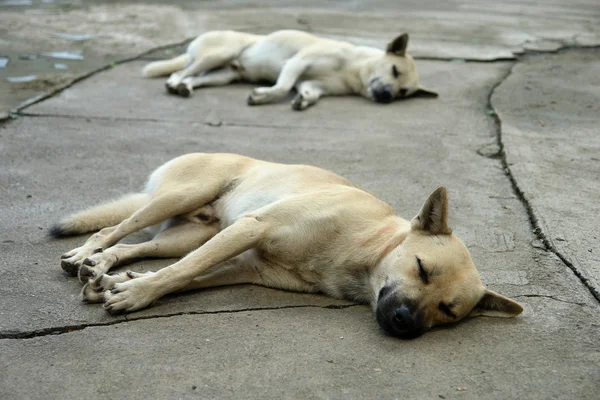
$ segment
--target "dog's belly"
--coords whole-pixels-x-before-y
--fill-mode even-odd
[[[254,82],[264,80],[272,82],[276,81],[285,62],[295,54],[299,50],[280,43],[268,41],[261,41],[245,49],[236,61],[239,70],[244,80]]]
[[[283,170],[264,170],[259,167],[249,171],[243,176],[238,178],[238,182],[234,188],[225,194],[213,204],[217,217],[220,221],[221,229],[224,229],[232,224],[245,214],[252,212],[275,202],[287,196],[290,192],[293,184],[290,180],[288,173]]]
[[[263,190],[254,190],[254,191],[242,193],[235,193],[225,196],[222,201],[219,201],[215,204],[218,218],[221,222],[221,228],[224,229],[232,224],[245,214],[249,213],[268,205],[280,199],[281,195],[277,191]]]

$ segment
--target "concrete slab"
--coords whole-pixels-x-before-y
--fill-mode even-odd
[[[210,89],[187,101],[162,94],[155,96],[156,84],[129,78],[140,69],[136,63],[121,66],[65,91],[62,95],[29,109],[46,116],[26,117],[10,123],[4,131],[2,186],[10,189],[2,200],[3,248],[5,256],[1,270],[8,282],[2,289],[6,310],[1,327],[5,337],[50,330],[58,326],[111,323],[115,321],[96,306],[84,306],[77,301],[79,283],[63,277],[58,265],[58,255],[82,242],[81,238],[49,242],[43,229],[61,216],[96,201],[138,189],[148,172],[173,156],[192,151],[231,151],[282,162],[301,162],[315,164],[340,173],[373,191],[410,219],[431,189],[442,183],[449,187],[452,226],[467,242],[487,284],[510,296],[545,296],[585,304],[589,301],[575,280],[565,280],[571,273],[563,266],[548,267],[530,243],[533,239],[523,212],[496,160],[480,157],[477,150],[493,141],[493,124],[486,112],[486,98],[493,85],[505,75],[510,64],[461,64],[442,62],[423,63],[433,85],[446,94],[439,100],[413,100],[380,107],[358,98],[329,99],[305,114],[291,111],[286,104],[252,108],[231,99],[243,99],[247,88],[237,87]],[[129,316],[133,318],[188,312],[200,312],[311,304],[319,305],[334,304],[327,298],[287,294],[253,288],[230,288],[164,299],[157,307]],[[218,117],[225,120],[220,127],[194,122],[195,116],[205,114],[210,100],[215,110],[229,110]],[[114,88],[127,86],[130,106]],[[167,262],[158,262],[149,266],[160,267]],[[140,99],[155,99],[144,104]]]
[[[567,303],[552,303],[553,313],[547,313],[547,306],[542,299],[533,299],[529,308],[536,311],[524,320],[473,319],[457,327],[431,332],[415,341],[401,341],[381,335],[373,323],[370,311],[364,305],[343,310],[309,309],[278,310],[186,316],[130,322],[107,327],[91,327],[79,332],[21,340],[0,340],[0,377],[0,398],[53,399],[114,398],[126,399],[175,398],[263,399],[268,398],[341,399],[371,398],[392,399],[402,398],[434,399],[531,399],[548,398],[597,399],[598,366],[600,355],[597,345],[599,326],[572,328],[586,317],[598,321],[598,307],[574,307]]]
[[[197,89],[189,99],[167,94],[164,87],[164,79],[144,79],[139,72],[148,61],[135,61],[103,72],[46,101],[29,107],[25,110],[26,114],[89,117],[121,120],[178,121],[216,126],[277,127],[292,131],[328,129],[367,131],[372,134],[376,132],[416,132],[424,129],[433,130],[445,127],[440,134],[467,131],[471,120],[456,118],[456,112],[467,113],[469,118],[476,116],[485,123],[478,110],[470,109],[478,93],[479,109],[484,107],[486,93],[480,90],[481,82],[491,82],[508,69],[511,63],[498,63],[490,64],[470,63],[466,64],[440,61],[419,61],[418,66],[422,84],[441,93],[439,99],[412,99],[387,105],[376,104],[361,97],[331,97],[320,100],[319,104],[303,112],[292,111],[288,100],[274,105],[246,106],[246,99],[254,85],[242,84],[223,87]],[[441,124],[431,127],[424,118],[434,114],[439,115]],[[408,126],[399,125],[400,120],[413,122]]]
[[[541,1],[526,3],[512,1],[501,3],[490,0],[468,0],[440,3],[434,0],[394,2],[383,0],[367,3],[338,1],[326,3],[311,0],[299,6],[295,1],[233,1],[214,3],[208,2],[178,1],[160,5],[141,2],[122,2],[108,5],[95,1],[77,1],[68,9],[59,11],[51,9],[7,10],[0,17],[0,23],[18,39],[17,43],[30,43],[35,39],[47,40],[57,31],[61,32],[68,26],[74,30],[98,35],[95,54],[114,54],[125,51],[143,51],[155,45],[166,44],[213,29],[243,29],[255,32],[267,32],[277,29],[299,29],[354,39],[359,42],[384,46],[399,29],[411,33],[415,39],[413,52],[419,56],[482,59],[512,57],[514,51],[521,51],[525,45],[537,49],[535,43],[540,42],[539,50],[548,49],[548,42],[554,42],[559,47],[565,44],[574,44],[577,36],[584,35],[586,43],[598,43],[600,31],[597,25],[600,15],[594,0],[579,0],[576,5],[566,0],[549,3]],[[24,28],[33,22],[38,29],[30,30]]]
[[[402,30],[411,33],[411,54],[420,57],[490,60],[511,57],[526,50],[553,51],[564,46],[595,46],[600,44],[600,15],[595,0],[555,1],[550,4],[544,1],[523,3],[519,1],[468,0],[441,2],[430,0],[417,2],[380,0],[366,3],[341,1],[323,3],[315,0],[304,2],[300,8],[296,1],[237,1],[201,2],[186,0],[173,1],[166,4],[148,4],[138,1],[108,2],[84,0],[64,0],[57,4],[50,2],[32,2],[33,6],[3,7],[0,16],[2,56],[9,57],[8,67],[0,70],[0,113],[6,112],[29,98],[51,90],[80,75],[120,59],[129,58],[157,46],[171,44],[213,29],[234,29],[264,34],[279,29],[299,29],[368,45],[383,47]],[[60,71],[53,68],[54,61],[43,57],[31,58],[48,51],[75,51],[86,57],[81,61],[68,61],[68,71]],[[4,77],[37,74],[39,79],[28,83],[12,84],[5,81]],[[84,33],[93,36],[86,41],[71,41],[57,36],[61,34]]]
[[[600,49],[564,51],[555,55],[527,56],[515,66],[510,77],[497,88],[492,99],[502,121],[502,137],[512,173],[529,202],[545,237],[588,281],[589,285],[600,295],[600,233],[598,229],[600,206],[597,201],[600,190],[600,140],[598,136],[600,83]]]

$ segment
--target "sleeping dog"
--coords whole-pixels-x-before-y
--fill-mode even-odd
[[[190,43],[186,53],[170,60],[152,62],[143,69],[143,76],[150,77],[171,74],[166,83],[167,92],[189,97],[195,87],[226,85],[234,81],[258,82],[267,81],[275,84],[271,87],[259,87],[253,90],[247,100],[250,106],[274,102],[286,97],[291,90],[295,89],[297,93],[291,104],[294,110],[303,110],[312,105],[324,96],[357,94],[379,103],[389,103],[395,99],[414,96],[437,97],[437,93],[425,89],[420,86],[415,64],[411,56],[406,53],[408,34],[404,33],[389,43],[385,51],[373,47],[357,46],[347,42],[321,38],[305,32],[290,30],[281,30],[265,36],[231,31],[213,31],[203,34]]]
[[[467,316],[481,315],[511,317],[521,313],[522,306],[484,287],[466,247],[448,226],[446,189],[440,187],[432,193],[412,221],[399,218],[390,206],[342,177],[312,166],[276,164],[236,155],[195,153],[176,158],[161,166],[150,175],[145,191],[67,217],[52,229],[53,236],[64,236],[96,231],[84,245],[62,255],[62,268],[84,282],[83,299],[89,302],[102,302],[108,312],[131,312],[145,307],[168,293],[224,285],[247,283],[300,292],[316,292],[371,305],[380,326],[389,334],[405,338],[416,337],[434,326],[458,321]],[[158,272],[106,274],[112,267],[145,257],[185,257]],[[129,234],[150,227],[156,232],[152,240],[138,244],[116,244]]]

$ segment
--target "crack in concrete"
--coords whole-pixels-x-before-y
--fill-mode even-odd
[[[98,327],[109,326],[141,320],[168,318],[187,315],[202,315],[225,314],[230,314],[253,311],[262,311],[279,310],[299,308],[306,308],[341,309],[345,309],[364,305],[361,304],[330,304],[326,305],[295,305],[268,307],[261,307],[230,310],[208,311],[190,311],[160,315],[153,315],[130,318],[126,315],[124,319],[100,323],[81,324],[47,328],[30,331],[4,333],[0,333],[0,339],[28,339],[52,335],[59,335],[83,330],[89,327]]]
[[[564,41],[553,41],[561,44],[561,46],[555,49],[547,49],[549,50],[526,48],[522,47],[528,43],[524,42],[518,45],[521,49],[521,51],[513,52],[513,56],[505,57],[497,57],[486,59],[455,57],[420,56],[414,56],[414,60],[454,62],[475,63],[484,63],[511,62],[517,62],[520,58],[529,54],[557,54],[563,51],[582,49],[582,50],[595,49],[600,48],[600,45],[576,45],[567,43]],[[552,41],[548,39],[541,39],[544,40]]]
[[[557,54],[563,51],[574,50],[585,50],[596,49],[600,48],[600,44],[588,45],[584,45],[568,44],[563,41],[559,42],[563,44],[559,48],[551,50],[522,49],[525,50],[521,53],[518,53],[518,56],[523,56],[529,54]],[[579,36],[578,34],[574,37]]]
[[[578,305],[579,306],[586,307],[590,306],[587,304],[582,302],[578,302],[570,301],[558,298],[550,295],[530,294],[525,294],[523,295],[517,295],[512,297],[517,298],[521,297],[536,298],[546,298],[565,303]]]
[[[54,96],[59,93],[77,83],[106,70],[113,68],[119,65],[140,59],[157,51],[165,50],[187,44],[195,38],[194,36],[193,38],[189,38],[177,43],[158,46],[145,51],[134,56],[114,61],[105,65],[82,74],[67,82],[49,91],[26,100],[14,108],[10,110],[10,114],[15,114],[28,107],[43,101]],[[8,119],[4,121],[11,121]]]
[[[355,132],[365,132],[361,129],[354,129],[351,127],[331,127],[319,125],[315,126],[304,125],[300,126],[290,125],[264,124],[233,122],[228,122],[220,120],[216,121],[188,121],[177,119],[134,118],[128,117],[117,117],[95,116],[76,115],[66,114],[56,114],[34,113],[20,112],[16,115],[27,117],[60,118],[73,119],[95,120],[104,121],[127,122],[146,122],[169,123],[200,124],[214,128],[223,127],[262,128],[277,129],[300,130],[304,131],[308,129],[317,129],[333,131]]]
[[[498,152],[488,157],[492,159],[499,159],[504,173],[509,180],[511,184],[513,191],[525,209],[532,229],[531,230],[544,246],[545,250],[553,253],[568,267],[588,290],[596,300],[600,303],[600,293],[573,263],[566,258],[548,239],[541,227],[538,218],[535,213],[532,206],[513,175],[507,160],[506,154],[502,137],[502,122],[496,111],[492,103],[492,98],[496,89],[509,78],[518,62],[517,59],[511,66],[507,72],[491,89],[487,100],[487,114],[493,119],[496,129],[496,137],[498,148]],[[600,46],[578,47],[567,46],[552,53],[557,53],[564,50],[574,48],[583,49],[596,48],[600,48]]]
[[[509,57],[498,57],[487,59],[468,58],[458,57],[447,57],[425,56],[414,56],[413,58],[414,60],[433,61],[454,62],[475,63],[494,63],[501,62],[514,61],[519,57],[516,55]]]
[[[149,118],[134,118],[95,116],[76,115],[66,114],[55,114],[35,113],[19,112],[18,115],[25,117],[33,117],[54,118],[77,119],[94,120],[107,121],[128,122],[126,121],[135,122],[170,122],[173,120],[168,120]]]
[[[34,113],[20,112],[17,115],[25,117],[63,118],[68,119],[78,119],[121,122],[146,122],[169,123],[183,123],[194,124],[194,123],[217,128],[223,126],[236,127],[267,128],[278,129],[282,128],[295,130],[318,129],[332,130],[353,131],[351,128],[342,128],[319,126],[312,126],[304,125],[300,126],[288,125],[245,123],[220,121],[188,121],[177,119],[134,118],[130,117],[117,117],[95,116],[76,115],[66,114],[56,114]]]

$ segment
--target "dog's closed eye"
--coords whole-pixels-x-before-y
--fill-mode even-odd
[[[419,276],[425,285],[429,283],[427,271],[424,269],[421,260],[417,257],[416,257],[419,275]]]
[[[440,302],[438,306],[438,309],[443,313],[449,317],[455,319],[457,318],[456,314],[452,312],[450,306],[442,302]]]
[[[392,68],[392,73],[395,79],[396,78],[400,75],[400,73],[395,65],[393,65]]]

